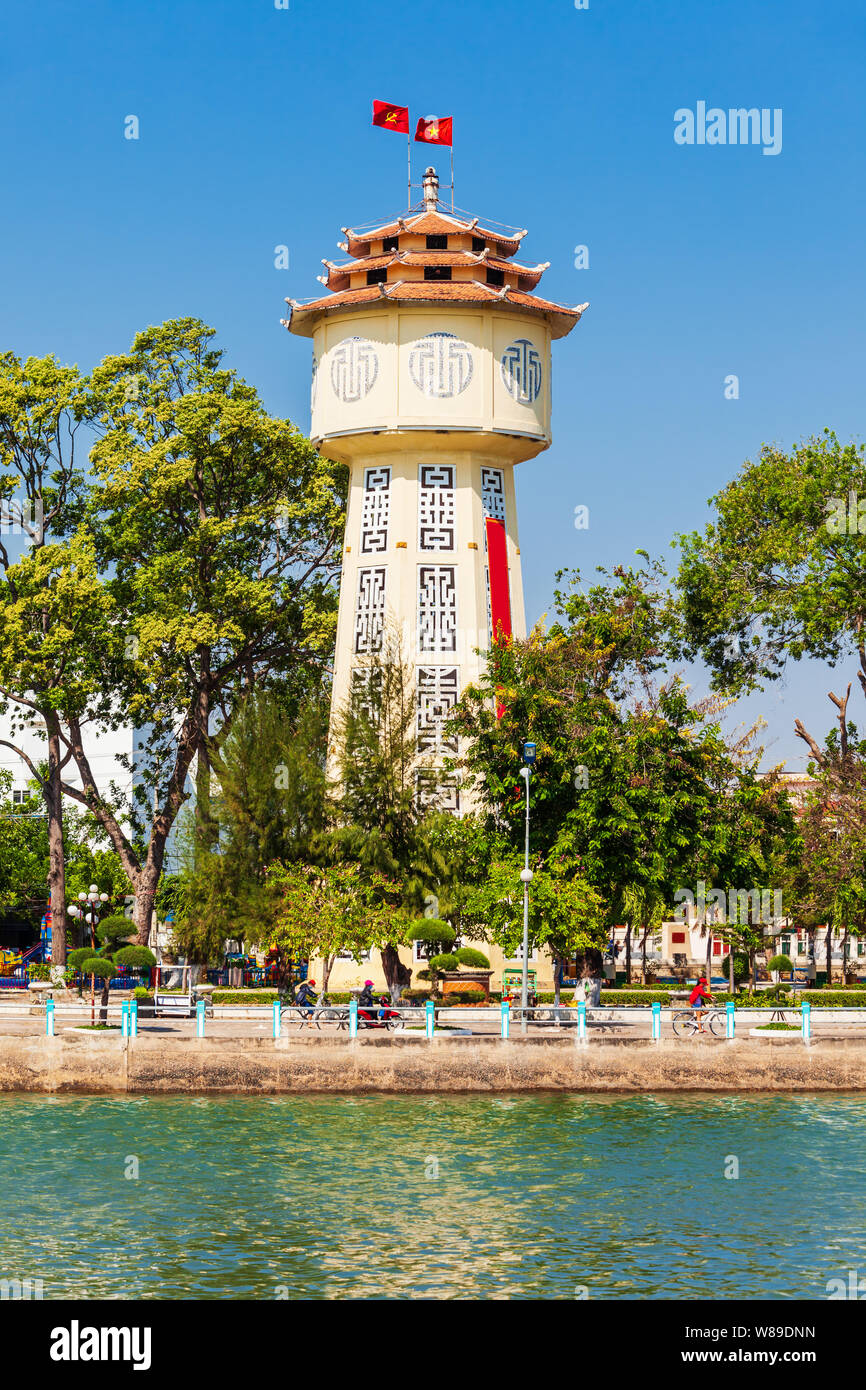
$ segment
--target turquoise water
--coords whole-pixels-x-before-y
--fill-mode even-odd
[[[545,1097],[69,1098],[0,1095],[0,1170],[5,1198],[0,1236],[0,1277],[42,1278],[47,1298],[548,1298],[825,1298],[827,1279],[862,1266],[866,1220],[866,1099],[859,1097]]]

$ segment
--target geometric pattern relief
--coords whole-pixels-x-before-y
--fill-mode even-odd
[[[481,477],[483,516],[504,521],[506,516],[505,507],[504,478],[502,469],[482,467]]]
[[[387,550],[390,509],[390,493],[391,471],[390,467],[366,468],[364,475],[364,486],[361,527],[361,552],[365,554],[383,553]]]
[[[419,471],[419,550],[424,551],[453,550],[455,543],[455,471],[453,466],[421,465]]]
[[[416,805],[420,813],[433,809],[456,815],[460,814],[460,803],[459,786],[455,778],[442,775],[434,771],[419,769],[416,774]]]
[[[527,405],[532,404],[540,394],[542,381],[542,363],[540,353],[527,338],[519,338],[511,343],[505,351],[500,362],[502,379],[506,389],[516,402]]]
[[[457,652],[457,611],[455,566],[423,565],[419,567],[418,613],[418,649],[423,652]]]
[[[366,568],[359,570],[355,625],[354,650],[356,654],[371,654],[381,651],[383,642],[385,609],[385,588],[386,568]]]
[[[443,731],[445,722],[456,705],[458,696],[458,668],[441,666],[418,667],[416,684],[417,698],[417,747],[419,752],[456,754],[458,750],[457,738],[452,735],[447,737]]]
[[[417,389],[429,397],[440,398],[451,398],[463,392],[469,386],[473,373],[473,358],[468,344],[454,334],[442,332],[432,332],[415,344],[409,353],[409,370],[411,378]]]
[[[378,668],[362,668],[352,668],[350,679],[350,704],[352,712],[355,716],[363,715],[373,725],[379,724],[382,704],[382,670]]]
[[[331,355],[331,381],[334,392],[344,403],[354,403],[366,396],[374,385],[378,374],[378,360],[373,344],[367,339],[356,335],[342,340],[334,349]]]

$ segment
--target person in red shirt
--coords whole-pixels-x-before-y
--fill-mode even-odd
[[[702,1020],[701,1011],[707,1003],[712,1003],[712,996],[709,990],[706,977],[701,974],[689,997],[689,1006],[694,1009],[700,1033],[705,1033]]]

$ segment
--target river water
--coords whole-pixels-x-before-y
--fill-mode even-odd
[[[4,1209],[0,1232],[0,1278],[43,1279],[44,1298],[603,1298],[826,1298],[827,1281],[866,1265],[866,1098],[858,1096],[402,1096],[278,1098],[49,1097],[0,1094],[0,1169]]]

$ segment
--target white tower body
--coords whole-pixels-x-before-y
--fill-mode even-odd
[[[287,328],[313,339],[312,438],[323,453],[348,465],[350,476],[334,674],[333,709],[342,708],[349,697],[353,673],[391,630],[400,633],[403,658],[416,675],[418,752],[434,757],[454,750],[443,747],[440,728],[463,688],[478,677],[490,641],[490,578],[494,579],[500,611],[504,584],[513,635],[526,634],[513,465],[532,458],[551,444],[550,343],[570,331],[586,306],[565,308],[531,294],[547,266],[528,267],[511,262],[525,233],[498,232],[438,209],[435,171],[427,170],[424,209],[364,232],[347,229],[343,248],[352,259],[338,266],[325,260],[327,295],[305,305],[292,301]],[[485,518],[504,522],[507,573],[489,574]],[[462,808],[458,786],[443,776],[424,795],[458,814]]]

